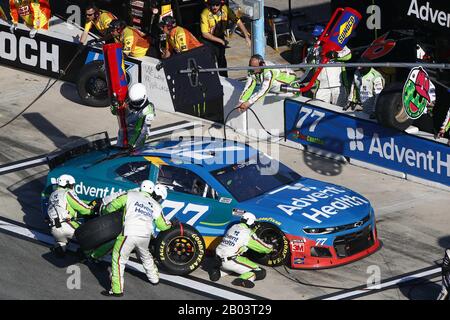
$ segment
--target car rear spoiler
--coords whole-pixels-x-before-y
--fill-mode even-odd
[[[107,132],[105,131],[71,142],[63,147],[59,150],[53,152],[47,156],[47,162],[51,170],[69,160],[74,158],[80,155],[85,154],[92,151],[100,151],[109,149],[111,146],[110,140]]]

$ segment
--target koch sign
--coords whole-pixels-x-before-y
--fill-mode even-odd
[[[373,122],[353,117],[319,107],[292,100],[286,99],[284,109],[286,139],[302,144],[316,147],[358,160],[450,186],[450,147],[444,144],[411,135],[401,131],[383,127]]]

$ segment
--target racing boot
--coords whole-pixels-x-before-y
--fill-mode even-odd
[[[208,270],[208,274],[211,281],[215,282],[219,280],[221,278],[221,274],[220,269],[216,268],[211,268],[213,269]]]
[[[105,290],[101,292],[102,295],[110,297],[121,297],[123,296],[123,292],[121,293],[115,293],[111,290]]]
[[[58,245],[51,248],[50,247],[50,251],[54,253],[56,257],[60,259],[65,258],[65,250],[59,245]]]
[[[237,286],[241,286],[247,288],[253,288],[255,285],[252,281],[239,278],[236,278],[236,279],[232,281],[232,284]]]

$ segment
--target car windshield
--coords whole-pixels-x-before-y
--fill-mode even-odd
[[[300,179],[301,176],[286,166],[262,153],[253,157],[242,163],[232,165],[212,172],[212,174],[233,196],[239,202],[245,201],[256,197],[284,185],[290,184]]]

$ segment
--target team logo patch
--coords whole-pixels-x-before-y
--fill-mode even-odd
[[[427,107],[432,103],[434,99],[434,95],[435,87],[431,82],[427,73],[422,67],[416,67],[418,68],[413,68],[410,72],[403,89],[402,102],[404,109],[410,119],[417,119],[425,112]]]

